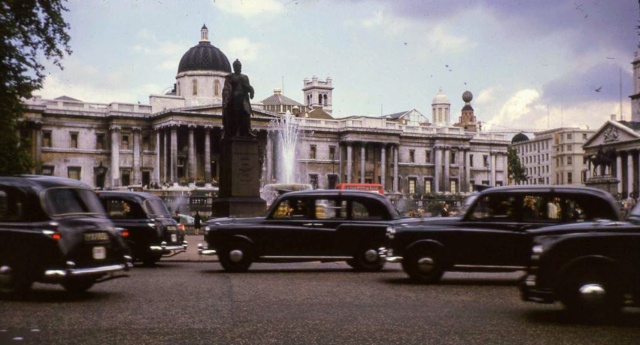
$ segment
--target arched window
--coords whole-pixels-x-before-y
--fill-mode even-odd
[[[322,105],[322,95],[319,94],[318,97],[318,105]]]
[[[177,85],[177,96],[180,96],[181,95],[180,82],[178,82]]]
[[[219,96],[220,92],[220,84],[219,80],[215,80],[214,85],[214,96]]]
[[[323,95],[323,99],[324,103],[323,101],[324,106],[327,106],[327,95],[325,95],[327,94]]]
[[[193,80],[192,81],[192,95],[197,96],[197,93],[198,83],[196,79],[195,79]]]

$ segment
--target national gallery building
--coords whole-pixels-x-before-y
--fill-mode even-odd
[[[431,101],[431,119],[415,110],[380,116],[353,116],[342,118],[332,118],[332,78],[322,80],[315,77],[303,81],[303,104],[285,96],[276,88],[272,96],[252,105],[251,126],[259,141],[263,184],[279,182],[286,164],[294,164],[295,182],[312,184],[315,188],[332,188],[339,182],[382,183],[387,193],[415,194],[471,192],[474,184],[507,185],[507,148],[511,142],[502,134],[481,132],[471,104],[472,94],[467,91],[461,96],[465,104],[457,121],[452,124],[449,98],[440,90]],[[170,185],[210,186],[218,180],[222,118],[222,92],[226,75],[232,72],[228,57],[208,41],[208,28],[203,26],[200,33],[200,41],[186,52],[179,62],[173,90],[163,95],[149,95],[149,105],[114,102],[107,104],[87,102],[64,96],[53,99],[33,98],[25,102],[27,109],[24,118],[28,125],[21,135],[30,139],[33,158],[37,166],[34,173],[74,178],[99,188],[143,187],[148,188]],[[293,161],[283,164],[281,150],[285,144],[280,138],[280,124],[291,113],[297,134]]]

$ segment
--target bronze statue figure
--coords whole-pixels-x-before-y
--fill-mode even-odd
[[[242,64],[236,59],[233,64],[233,68],[234,72],[226,76],[222,94],[223,102],[223,116],[224,138],[230,139],[232,137],[255,137],[251,130],[251,106],[250,101],[254,96],[254,90],[249,81],[248,77],[241,73]]]

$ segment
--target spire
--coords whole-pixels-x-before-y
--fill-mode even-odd
[[[208,35],[208,29],[204,23],[203,26],[201,29],[201,37],[200,42],[209,42]]]

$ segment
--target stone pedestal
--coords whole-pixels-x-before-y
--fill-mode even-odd
[[[585,183],[586,186],[592,187],[606,191],[615,196],[618,194],[617,189],[618,183],[620,182],[617,178],[607,175],[602,176],[595,176],[587,179]]]
[[[258,147],[258,142],[256,138],[248,137],[234,137],[230,139],[223,139],[221,143],[220,162],[219,196],[213,203],[213,217],[248,217],[265,215],[266,207],[266,202],[260,198],[260,169]]]

